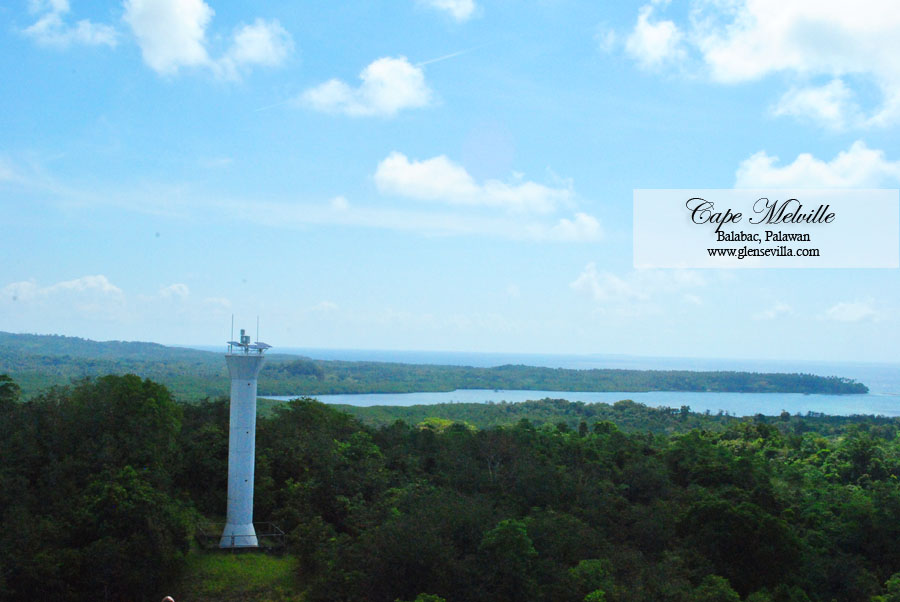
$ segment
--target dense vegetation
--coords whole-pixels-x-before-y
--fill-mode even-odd
[[[109,376],[70,388],[51,390],[26,403],[16,403],[17,387],[4,375],[0,379],[0,515],[0,600],[140,600],[178,574],[191,531],[192,503],[180,493],[178,470],[181,412],[166,387],[134,376]]]
[[[624,432],[651,432],[657,434],[681,433],[694,429],[721,431],[743,419],[720,411],[714,414],[692,412],[689,406],[683,405],[679,408],[651,407],[626,399],[611,404],[601,403],[570,402],[564,399],[545,399],[521,402],[452,403],[405,406],[370,406],[332,405],[335,409],[351,414],[368,426],[380,427],[387,426],[398,420],[413,424],[428,423],[435,426],[457,423],[482,428],[510,425],[524,418],[536,425],[548,424],[555,425],[565,424],[569,428],[577,428],[582,421],[589,425],[601,421],[611,421]],[[851,425],[864,423],[874,426],[894,423],[897,419],[869,416],[829,416],[814,412],[793,416],[783,410],[778,419],[780,428],[812,429],[824,434],[835,433]],[[269,414],[277,405],[265,404]],[[764,422],[770,418],[760,415],[754,418]]]
[[[510,424],[481,429],[438,418],[415,424],[399,421],[376,428],[312,399],[297,399],[258,421],[255,518],[276,521],[288,532],[291,563],[309,601],[329,600],[568,601],[900,601],[900,421],[886,418],[795,416],[737,418],[650,409],[627,401],[587,417],[584,405],[549,400],[524,407],[534,421],[512,412]],[[162,593],[183,594],[178,588],[192,525],[224,514],[227,452],[227,400],[178,406],[164,387],[134,376],[109,376],[51,390],[24,402],[8,377],[0,380],[0,599],[95,600],[158,600]],[[655,412],[665,434],[649,433],[638,424]],[[544,420],[569,415],[558,424]]]
[[[852,394],[869,392],[866,386],[846,378],[798,374],[773,374],[721,371],[713,372],[599,369],[585,370],[558,369],[511,365],[487,368],[370,362],[325,361],[287,355],[271,354],[258,382],[261,395],[312,395],[342,393],[398,393],[463,389],[509,389],[563,391],[672,391],[773,392]],[[133,373],[166,385],[180,400],[192,400],[228,394],[228,377],[221,354],[190,349],[167,347],[151,343],[119,342],[96,342],[73,337],[10,334],[0,332],[0,373],[8,373],[18,382],[27,397],[52,385],[66,385],[74,379],[104,375]]]

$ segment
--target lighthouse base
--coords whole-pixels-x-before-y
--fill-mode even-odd
[[[253,548],[258,547],[258,539],[253,524],[251,523],[239,525],[237,524],[227,523],[219,543],[219,548]]]

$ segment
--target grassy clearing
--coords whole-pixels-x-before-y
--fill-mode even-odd
[[[225,552],[203,552],[195,551],[190,554],[184,576],[177,590],[169,594],[178,602],[276,602],[303,601],[302,589],[297,578],[297,560],[289,555],[280,557],[254,552],[229,553]]]

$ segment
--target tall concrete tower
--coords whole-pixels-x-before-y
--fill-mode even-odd
[[[249,337],[242,328],[239,341],[229,341],[228,351],[225,357],[231,380],[227,505],[226,525],[220,541],[220,548],[258,547],[258,542],[253,523],[253,501],[254,479],[257,378],[265,359],[264,352],[271,346],[258,342],[251,344]]]

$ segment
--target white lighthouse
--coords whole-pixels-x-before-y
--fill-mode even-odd
[[[253,524],[253,506],[257,381],[259,372],[265,360],[264,352],[272,346],[259,342],[250,344],[250,337],[242,328],[239,341],[229,341],[226,360],[231,380],[227,503],[226,525],[219,544],[220,548],[258,547],[257,537]]]

